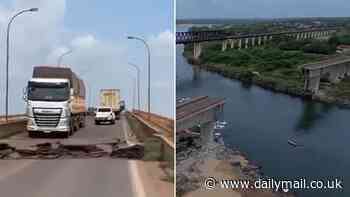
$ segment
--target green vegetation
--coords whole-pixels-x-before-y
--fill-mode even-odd
[[[340,99],[344,98],[345,99],[350,98],[350,78],[345,78],[347,79],[344,79],[340,82],[336,84],[331,88],[330,87],[327,91],[327,94],[333,97],[339,98]]]
[[[304,46],[308,51],[319,49],[316,47],[322,47],[327,44],[318,45],[311,42],[304,42],[286,41],[277,46],[277,44],[272,43],[263,48],[255,48],[236,50],[238,49],[229,49],[223,52],[221,50],[221,43],[207,44],[201,57],[201,63],[208,65],[209,64],[213,65],[216,64],[224,65],[225,67],[233,69],[241,73],[245,72],[252,73],[254,72],[261,77],[271,78],[275,78],[286,80],[303,81],[302,71],[297,66],[310,62],[318,60],[323,55],[304,53]],[[191,47],[186,47],[186,51],[191,50]]]
[[[335,45],[339,45],[342,44],[346,45],[350,45],[350,35],[348,34],[344,35],[340,35],[332,36],[329,40],[329,42]]]

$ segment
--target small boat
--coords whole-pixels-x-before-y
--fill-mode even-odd
[[[214,135],[216,137],[220,137],[221,135],[221,133],[217,132],[215,132]]]
[[[215,124],[214,129],[222,129],[226,127],[222,125],[221,125],[216,125]]]
[[[288,144],[293,145],[291,146],[297,147],[298,146],[296,142],[296,141],[290,139],[289,141],[288,139]]]
[[[223,122],[219,122],[219,124],[223,125],[227,125],[227,122],[225,121],[221,121]]]

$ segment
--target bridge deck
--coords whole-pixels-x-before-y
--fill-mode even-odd
[[[177,122],[179,122],[185,120],[194,116],[201,113],[223,105],[224,103],[224,99],[212,98],[207,97],[209,96],[202,96],[200,97],[196,97],[182,103],[177,103],[176,110],[176,118]]]
[[[294,30],[290,31],[274,32],[266,32],[255,34],[238,33],[234,32],[231,33],[222,31],[222,30],[213,31],[209,31],[187,32],[176,32],[176,44],[184,44],[197,42],[212,41],[216,41],[230,39],[239,39],[257,37],[283,35],[302,33],[313,32],[328,31],[337,30],[337,28],[312,28],[310,29]]]
[[[348,56],[340,56],[333,58],[317,62],[315,62],[303,65],[302,67],[307,70],[316,70],[340,64],[350,62],[350,57]]]

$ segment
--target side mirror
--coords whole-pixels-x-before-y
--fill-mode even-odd
[[[70,95],[71,97],[74,96],[74,89],[72,87],[70,90]]]

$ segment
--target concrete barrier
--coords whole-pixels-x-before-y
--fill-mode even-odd
[[[145,155],[144,159],[147,160],[168,161],[170,164],[170,166],[173,166],[174,160],[174,154],[175,150],[174,143],[164,136],[162,134],[159,130],[141,119],[135,116],[133,113],[127,112],[126,115],[130,128],[134,133],[140,142],[144,143],[145,149]]]
[[[1,123],[0,126],[0,138],[5,138],[14,135],[18,133],[23,132],[26,130],[26,122],[28,122],[24,119],[18,119],[20,120],[12,121],[11,121],[7,123]]]

